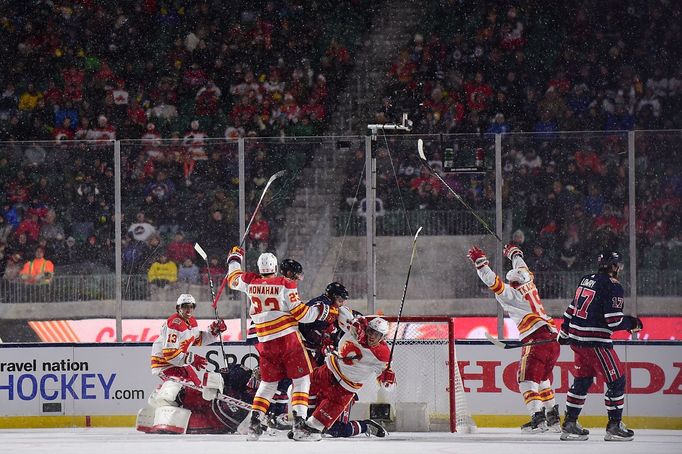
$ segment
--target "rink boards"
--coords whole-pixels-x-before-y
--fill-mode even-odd
[[[132,426],[138,409],[145,405],[147,397],[160,381],[149,372],[151,344],[42,344],[22,345],[0,344],[0,428],[27,427]],[[682,342],[649,342],[619,342],[615,347],[623,363],[628,381],[624,417],[632,427],[682,429]],[[502,350],[484,341],[457,341],[456,352],[469,410],[480,427],[511,427],[523,423],[527,418],[516,380],[520,349]],[[371,383],[360,392],[360,402],[389,401],[427,402],[430,415],[448,416],[449,406],[446,344],[426,343],[406,346],[396,345],[394,366],[399,386],[393,393],[377,396],[377,387]],[[554,370],[553,384],[560,407],[564,408],[566,392],[572,380],[571,371],[572,351],[562,346],[561,356]],[[603,400],[604,384],[596,382],[591,389],[581,419],[585,425],[602,425],[606,418]],[[254,348],[240,343],[227,343],[225,347],[227,363],[237,362],[249,367],[257,366],[258,358]],[[207,356],[209,371],[223,366],[219,346],[197,347],[196,352]]]

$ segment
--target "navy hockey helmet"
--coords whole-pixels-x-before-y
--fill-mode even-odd
[[[298,278],[299,276],[303,274],[303,270],[302,266],[298,261],[291,259],[283,259],[280,264],[280,273],[284,276],[294,279]]]
[[[623,263],[622,256],[616,251],[603,251],[597,258],[599,270],[603,270],[608,269],[613,265],[617,265],[619,270],[623,268]]]
[[[337,282],[332,282],[326,287],[325,294],[330,298],[338,296],[345,300],[349,299],[349,294],[346,288],[341,284]]]

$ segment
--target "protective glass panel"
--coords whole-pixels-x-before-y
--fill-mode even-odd
[[[197,306],[194,312],[202,327],[214,317],[212,288],[217,293],[226,273],[225,261],[231,245],[239,242],[239,201],[238,145],[236,141],[207,139],[198,134],[190,134],[165,140],[150,135],[142,141],[121,141],[122,227],[123,240],[122,252],[123,340],[152,341],[164,320],[175,312],[175,304],[179,294],[188,293],[194,296]],[[237,298],[229,292],[223,291],[218,304],[219,315],[227,319],[240,317],[239,304],[232,304]],[[202,258],[195,248],[197,243],[207,256]]]
[[[502,136],[503,194],[503,211],[509,214],[505,219],[505,240],[512,240],[522,247],[527,265],[533,273],[545,311],[552,316],[561,317],[567,303],[572,297],[581,276],[596,271],[597,255],[604,250],[618,251],[624,259],[625,267],[619,276],[628,297],[630,292],[629,282],[628,215],[628,188],[627,133],[576,133],[553,134],[508,134]],[[511,268],[509,260],[505,259],[503,273]],[[508,332],[506,337],[516,337],[516,333]]]
[[[52,141],[48,142],[14,142],[1,144],[0,167],[2,210],[0,217],[0,246],[6,260],[0,283],[0,300],[3,304],[3,316],[0,324],[3,342],[95,342],[90,330],[94,319],[109,318],[114,315],[115,282],[114,267],[114,142]]]
[[[465,315],[496,314],[495,306],[460,304],[475,295],[477,290],[475,270],[467,257],[467,250],[476,244],[494,257],[496,240],[488,230],[495,232],[495,199],[494,136],[464,135],[424,136],[420,139],[413,136],[387,136],[380,134],[372,144],[376,161],[377,220],[376,225],[376,270],[375,289],[377,310],[390,315],[398,314],[410,262],[414,235],[419,227],[423,227],[417,242],[404,308],[403,314],[454,313]],[[420,158],[419,139],[425,162]]]

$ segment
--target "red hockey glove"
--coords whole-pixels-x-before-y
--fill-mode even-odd
[[[240,265],[243,261],[244,254],[244,250],[240,247],[239,246],[235,246],[233,247],[232,247],[229,254],[227,258],[227,262],[228,264],[232,261],[236,261],[240,263]]]
[[[484,251],[477,247],[473,245],[468,251],[467,255],[472,262],[476,267],[478,269],[488,265],[489,263]]]
[[[505,257],[511,260],[517,255],[521,255],[519,256],[523,258],[523,253],[520,248],[513,243],[507,243],[509,244],[505,245],[503,253]]]
[[[317,307],[319,311],[319,314],[317,318],[318,321],[323,321],[330,324],[335,322],[339,315],[339,311],[337,307],[336,307],[321,303],[318,303],[313,307]]]
[[[395,372],[388,368],[387,368],[378,376],[377,380],[383,387],[388,388],[396,384],[396,379]]]
[[[207,364],[207,360],[203,357],[193,353],[188,353],[188,356],[186,360],[188,364],[192,365],[196,370],[200,370],[205,369],[205,368]]]
[[[334,345],[330,344],[326,344],[328,345],[324,345],[321,349],[322,354],[325,356],[336,355],[337,353],[334,347]]]
[[[219,336],[222,332],[226,331],[227,327],[223,319],[219,319],[214,321],[213,321],[209,327],[209,329],[210,333],[214,336]]]
[[[366,329],[368,325],[368,321],[364,316],[360,316],[351,321],[351,325],[355,332],[355,336],[360,344],[366,344]]]

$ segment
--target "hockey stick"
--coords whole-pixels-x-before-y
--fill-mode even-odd
[[[425,156],[423,146],[423,141],[420,137],[418,140],[418,155],[424,166],[428,168],[431,173],[439,179],[441,183],[445,185],[456,198],[481,224],[491,235],[495,236],[498,241],[502,242],[501,238],[496,233],[492,231],[488,224],[481,218],[465,200],[438,174],[428,162]]]
[[[235,398],[229,396],[222,393],[223,392],[218,392],[216,399],[224,402],[231,406],[235,408],[239,408],[244,410],[251,411],[252,405],[245,402]],[[194,384],[194,383],[178,379],[174,377],[169,377],[169,379],[178,383],[185,387],[201,392],[203,391],[203,387]]]
[[[282,170],[277,172],[270,177],[265,186],[258,202],[253,212],[250,220],[246,227],[245,231],[243,235],[239,244],[239,248],[243,248],[244,244],[250,228],[255,218],[256,213],[259,211],[261,204],[268,189],[273,182],[278,178],[282,176],[286,173],[286,170]],[[229,272],[225,274],[217,293],[214,298],[213,307],[215,308],[227,282]]]
[[[512,349],[532,346],[545,344],[557,341],[555,339],[546,339],[533,342],[523,343],[506,343],[495,338],[486,331],[485,335],[488,341],[497,347],[503,349]]]
[[[403,309],[410,276],[413,263],[414,255],[415,255],[417,238],[423,227],[420,226],[414,236],[411,255],[407,274],[401,299],[401,302],[395,328],[394,336],[388,361],[386,369],[390,369],[390,367],[392,360],[394,349],[396,342],[398,332],[398,328]]]
[[[214,290],[214,286],[210,272],[210,264],[206,253],[198,243],[194,243],[194,248],[199,255],[203,258],[206,263],[207,267],[207,271],[210,288],[212,299],[212,306],[214,310],[216,321],[220,322],[217,309],[217,301]],[[223,359],[224,367],[227,368],[227,363],[223,340],[221,332],[218,337],[219,337],[221,350]]]

